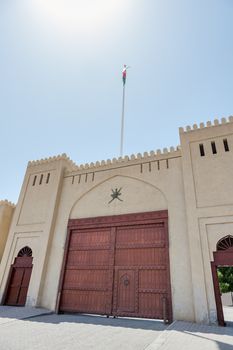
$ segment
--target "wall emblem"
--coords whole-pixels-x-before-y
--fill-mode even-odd
[[[118,199],[120,201],[124,201],[120,198],[119,197],[121,196],[121,192],[122,188],[118,189],[119,188],[115,188],[114,191],[112,188],[111,192],[112,191],[111,197],[113,198],[107,203],[109,204],[116,199]]]

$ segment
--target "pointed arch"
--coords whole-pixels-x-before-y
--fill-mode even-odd
[[[131,192],[128,196],[128,210],[131,205],[132,209],[131,213],[136,212],[165,210],[168,206],[167,198],[162,190],[149,182],[143,180],[136,177],[117,174],[106,179],[100,182],[81,195],[73,204],[70,211],[70,217],[71,219],[91,216],[95,216],[116,215],[116,212],[111,211],[112,208],[108,206],[109,202],[111,189],[113,185],[112,182],[116,180],[120,187],[123,187],[125,193],[125,189],[129,190],[131,184]],[[121,206],[122,211],[117,212],[117,214],[123,214],[128,213],[123,208],[126,202],[122,197]],[[78,207],[82,204],[84,210],[88,207],[89,214],[81,213]],[[140,199],[143,201],[139,202],[138,189],[141,189]],[[153,195],[153,200],[148,202],[147,198]],[[136,203],[139,208],[135,209]],[[94,203],[94,208],[90,207]],[[76,216],[77,212],[79,212],[79,216]],[[106,188],[109,183],[110,187]],[[96,212],[97,207],[97,211],[101,211],[100,213]],[[99,193],[95,197],[95,193]],[[144,207],[141,203],[145,203]],[[101,201],[98,206],[98,201]],[[107,198],[105,195],[107,192]],[[147,197],[146,196],[146,190],[147,192]]]

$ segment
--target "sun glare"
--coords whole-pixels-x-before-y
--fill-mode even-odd
[[[62,30],[92,30],[90,31],[96,30],[103,26],[105,26],[113,21],[117,14],[119,14],[125,6],[122,0],[53,0],[36,0],[37,9],[43,16],[43,20],[49,21],[50,25],[54,25]]]

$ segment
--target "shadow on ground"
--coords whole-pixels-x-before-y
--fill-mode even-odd
[[[165,325],[163,321],[159,320],[138,319],[132,318],[116,318],[97,315],[75,314],[53,314],[45,316],[37,316],[27,319],[27,321],[48,323],[57,324],[64,323],[62,322],[69,323],[75,323],[96,325],[116,327],[130,328],[134,329],[153,330],[162,330],[166,329],[169,325]]]

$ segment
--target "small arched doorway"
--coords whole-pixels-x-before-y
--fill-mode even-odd
[[[217,268],[220,267],[224,267],[233,266],[233,236],[229,235],[228,235],[219,240],[217,243],[215,252],[213,252],[214,261],[211,262],[212,275],[214,287],[215,300],[216,302],[217,316],[218,322],[220,326],[225,326],[224,316],[223,311],[221,296],[217,272]]]
[[[10,270],[8,282],[6,287],[6,291],[4,301],[4,305],[19,306],[24,306],[26,302],[27,293],[29,285],[32,269],[32,261],[33,259],[32,254],[32,250],[27,246],[26,246],[20,250],[12,265]]]

